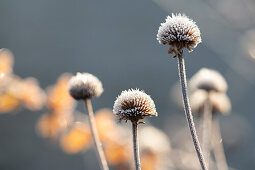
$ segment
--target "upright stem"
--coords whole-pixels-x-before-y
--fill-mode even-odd
[[[205,153],[205,158],[207,166],[209,167],[210,157],[210,151],[211,147],[210,145],[211,137],[211,133],[212,115],[212,110],[211,105],[208,99],[207,99],[204,104],[203,120],[203,124],[202,139],[202,148],[204,155]]]
[[[137,122],[132,122],[133,138],[133,144],[134,156],[135,166],[135,170],[141,170],[140,163],[139,150],[138,135],[138,131],[137,124],[138,126]]]
[[[217,169],[220,170],[228,170],[228,167],[224,151],[223,143],[222,142],[222,138],[220,130],[219,122],[217,117],[215,117],[213,123],[214,135],[214,139],[213,152],[215,157]]]
[[[99,138],[97,131],[94,115],[92,106],[91,101],[90,99],[86,99],[84,102],[88,112],[89,118],[89,122],[91,131],[94,141],[98,155],[99,159],[100,159],[101,167],[102,170],[109,170],[105,156],[103,150],[102,145]]]
[[[202,170],[207,170],[207,169],[203,155],[201,149],[200,145],[196,131],[190,106],[188,98],[187,89],[186,72],[185,68],[184,59],[181,51],[181,53],[178,57],[178,64],[180,83],[182,88],[183,100],[184,104],[184,108],[187,120],[190,130],[192,138],[195,148],[198,157],[202,168]]]

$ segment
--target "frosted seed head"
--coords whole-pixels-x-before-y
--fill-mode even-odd
[[[182,52],[183,48],[187,48],[189,52],[191,52],[193,47],[194,49],[201,41],[200,31],[198,27],[195,22],[187,17],[186,15],[182,14],[172,14],[172,16],[167,16],[167,17],[164,23],[161,23],[161,25],[158,30],[157,39],[158,40],[160,44],[166,44],[170,45],[168,53],[174,53],[175,55],[174,57],[178,56],[181,52]]]
[[[114,104],[113,109],[113,113],[117,115],[120,121],[123,120],[127,121],[128,120],[133,121],[131,122],[136,122],[143,118],[147,116],[157,116],[157,114],[154,102],[149,95],[148,95],[144,92],[137,89],[131,89],[123,91],[122,92],[117,98]]]
[[[214,91],[221,92],[225,92],[227,89],[228,88],[227,83],[223,76],[217,71],[211,69],[203,68],[202,68],[190,79],[189,83],[191,90],[202,89],[208,91]]]
[[[77,73],[76,76],[73,76],[70,81],[69,84],[69,92],[72,97],[77,100],[83,100],[90,99],[93,97],[98,97],[102,94],[103,90],[102,84],[100,80],[98,78],[91,74],[87,73]]]

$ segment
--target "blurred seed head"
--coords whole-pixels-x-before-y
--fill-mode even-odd
[[[91,74],[87,73],[77,73],[76,76],[73,76],[69,83],[69,90],[70,94],[74,99],[78,100],[82,100],[89,99],[93,97],[98,97],[102,94],[103,90],[102,84],[100,80],[98,78]]]
[[[223,114],[229,113],[231,109],[231,103],[229,97],[224,93],[219,93],[213,92],[212,94],[211,92],[209,98],[212,104],[213,108],[213,112],[217,112]]]
[[[167,135],[162,131],[152,126],[145,126],[140,129],[140,136],[139,138],[141,154],[141,165],[142,169],[147,170],[160,169],[164,168],[161,166],[163,166],[166,157],[167,158],[168,157],[171,150],[170,142]]]
[[[139,139],[141,151],[141,153],[150,151],[151,152],[161,155],[161,156],[166,155],[170,153],[171,147],[170,141],[168,137],[164,132],[159,129],[152,126],[145,126],[140,129],[140,135]]]
[[[128,166],[129,168],[129,163],[131,162],[133,158],[133,154],[131,149],[132,147],[132,138],[130,129],[125,126],[124,126],[121,124],[115,124],[115,126],[112,132],[106,131],[105,132],[109,134],[110,138],[103,143],[105,144],[104,148],[106,156],[107,159],[110,164],[117,166],[123,166],[127,169]]]
[[[207,92],[204,90],[199,89],[195,91],[190,95],[190,103],[192,110],[193,110],[198,113],[199,113],[203,112],[203,108],[206,101],[208,97],[208,92]]]
[[[193,110],[198,113],[202,113],[203,111],[204,105],[207,99],[208,99],[212,107],[212,112],[215,113],[215,112],[223,114],[229,113],[231,109],[231,104],[230,100],[226,94],[225,93],[213,92],[208,92],[204,90],[196,90],[195,93],[194,91],[190,97],[191,105],[192,110]]]
[[[182,50],[183,48],[187,48],[189,52],[191,52],[193,47],[194,48],[201,42],[200,31],[198,27],[195,22],[187,17],[186,15],[182,14],[172,14],[172,16],[167,16],[167,17],[164,23],[161,23],[161,25],[159,28],[157,36],[157,40],[158,40],[160,44],[168,44],[170,47],[168,53],[174,53],[175,55],[174,57],[178,55]]]
[[[210,69],[204,68],[202,68],[195,74],[193,76],[190,80],[189,83],[191,91],[193,91],[197,89],[202,89],[208,91],[225,92],[227,89],[228,88],[226,80],[224,78],[218,71]]]
[[[123,91],[122,92],[117,98],[114,104],[113,109],[113,113],[117,115],[120,121],[123,120],[127,121],[128,120],[135,122],[140,120],[147,116],[157,116],[157,114],[154,102],[149,95],[148,95],[144,92],[137,89],[131,89]]]
[[[112,110],[108,109],[101,109],[95,113],[95,119],[97,127],[99,137],[101,140],[102,141],[106,141],[111,140],[111,139],[115,132],[115,121],[113,113],[112,115]]]

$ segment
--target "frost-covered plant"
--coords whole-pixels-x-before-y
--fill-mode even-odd
[[[136,170],[140,170],[140,161],[139,153],[138,132],[138,124],[143,123],[145,122],[141,122],[139,121],[148,116],[157,116],[157,114],[154,102],[149,95],[148,95],[144,92],[137,89],[136,90],[132,89],[128,90],[122,91],[122,92],[117,98],[114,104],[113,109],[113,113],[117,116],[118,116],[119,120],[131,121],[132,125],[133,139],[133,144],[134,156],[135,166]]]
[[[106,160],[103,150],[102,145],[99,138],[96,126],[91,100],[94,97],[99,97],[103,91],[102,83],[101,82],[98,78],[91,74],[87,73],[77,73],[76,76],[72,77],[69,83],[69,92],[72,97],[77,100],[83,100],[87,109],[89,117],[89,120],[91,132],[94,140],[98,155],[100,159],[101,167],[104,170],[109,170]]]
[[[158,30],[157,39],[160,44],[165,44],[169,45],[168,53],[174,53],[174,58],[177,57],[178,59],[178,63],[180,82],[182,89],[184,108],[186,115],[191,134],[193,141],[200,163],[203,170],[207,169],[200,145],[197,135],[190,107],[187,90],[187,86],[186,73],[183,54],[183,49],[187,48],[190,53],[201,41],[200,31],[198,27],[193,20],[189,19],[186,15],[179,14],[173,15],[167,17],[164,23],[162,23]]]

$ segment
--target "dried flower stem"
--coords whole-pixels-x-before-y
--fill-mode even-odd
[[[200,145],[196,131],[190,106],[188,98],[187,89],[186,73],[184,61],[183,54],[182,50],[178,56],[178,66],[180,82],[182,88],[183,100],[184,104],[184,108],[186,116],[190,130],[192,138],[195,148],[198,157],[202,168],[202,170],[207,170],[207,168],[205,162]]]
[[[139,150],[138,135],[138,123],[137,121],[133,121],[132,123],[133,137],[133,148],[134,156],[135,166],[135,170],[141,170],[140,163]]]
[[[204,104],[203,119],[203,123],[202,140],[202,149],[205,156],[206,163],[208,166],[209,168],[210,156],[210,151],[211,147],[210,144],[211,138],[211,134],[212,116],[212,107],[208,99],[207,99]]]
[[[100,160],[102,170],[109,170],[105,156],[103,150],[101,142],[98,135],[95,121],[93,110],[92,106],[91,101],[90,99],[86,99],[84,102],[88,112],[89,118],[89,122],[91,131],[94,141],[98,155],[98,156]]]
[[[228,167],[224,151],[224,149],[222,141],[222,137],[221,135],[219,121],[217,117],[215,117],[213,121],[213,123],[214,135],[213,133],[214,139],[213,152],[215,157],[217,169],[220,170],[228,170]]]

